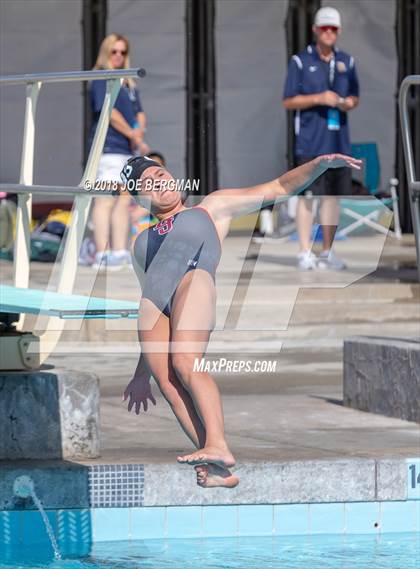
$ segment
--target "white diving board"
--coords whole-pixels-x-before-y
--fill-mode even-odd
[[[138,316],[139,305],[135,302],[78,295],[68,295],[36,289],[29,289],[0,284],[0,313],[13,313],[18,314],[22,313],[39,314],[58,317],[63,319],[112,318],[134,318]]]

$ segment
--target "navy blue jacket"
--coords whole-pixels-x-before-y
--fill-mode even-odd
[[[120,112],[131,127],[136,126],[137,119],[136,114],[143,111],[138,91],[123,84],[113,107]],[[90,97],[93,115],[93,121],[89,139],[89,146],[91,145],[96,129],[104,99],[106,90],[106,80],[94,80],[90,86]],[[105,140],[103,152],[132,155],[132,152],[129,139],[110,125]]]
[[[319,56],[314,44],[308,45],[305,50],[291,58],[284,90],[284,99],[300,95],[309,95],[331,90],[344,98],[348,96],[359,96],[359,85],[354,60],[350,55],[336,48],[334,50],[335,55],[332,62],[324,62]],[[295,112],[295,156],[312,157],[336,152],[350,154],[350,140],[347,113],[339,111],[339,130],[329,130],[327,126],[328,106],[317,106]]]

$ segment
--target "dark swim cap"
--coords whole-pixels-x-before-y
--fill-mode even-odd
[[[162,168],[161,164],[149,158],[140,156],[142,157],[134,157],[129,159],[124,166],[120,174],[123,183],[129,186],[131,185],[135,186],[136,181],[140,179],[141,176],[146,169],[150,167],[156,166]]]
[[[147,157],[133,157],[128,160],[121,171],[120,176],[127,190],[133,195],[138,195],[138,191],[140,182],[139,181],[144,171],[150,167],[156,166],[157,167],[166,169],[166,167],[155,161]],[[181,198],[183,204],[186,200],[189,194],[184,189],[181,193]]]

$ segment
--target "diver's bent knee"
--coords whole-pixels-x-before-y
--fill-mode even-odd
[[[194,363],[196,358],[190,354],[176,353],[172,355],[172,365],[178,377],[184,386],[188,386],[190,382],[194,372]]]
[[[172,383],[167,377],[163,379],[155,378],[157,384],[162,394],[169,403],[172,403],[175,399],[177,395],[176,389],[173,383]]]

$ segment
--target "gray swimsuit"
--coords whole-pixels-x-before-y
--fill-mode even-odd
[[[215,281],[215,274],[221,255],[221,244],[214,223],[205,209],[197,206],[179,212],[161,221],[154,226],[143,232],[136,239],[133,250],[133,264],[138,278],[142,287],[142,297],[151,300],[166,316],[170,316],[173,297],[180,282],[187,272],[196,269],[201,269],[207,271]]]

